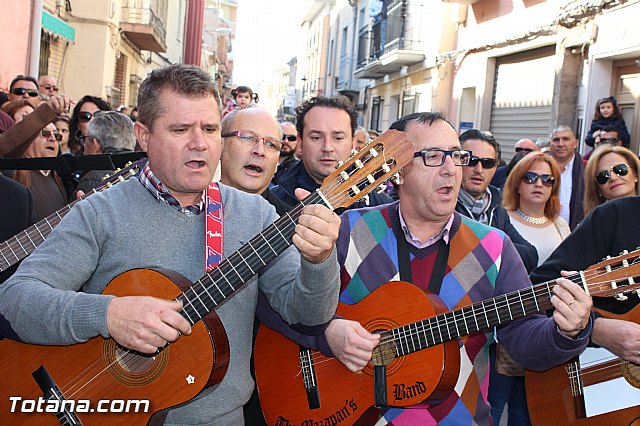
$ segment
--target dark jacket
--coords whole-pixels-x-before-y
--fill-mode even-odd
[[[284,160],[279,164],[278,163],[277,169],[271,181],[273,185],[277,185],[282,176],[286,175],[290,168],[291,168],[295,165],[301,161],[297,159],[292,155]]]
[[[33,196],[30,190],[19,183],[0,174],[0,200],[2,200],[4,208],[0,209],[0,242],[5,241],[35,223],[36,219]],[[0,273],[0,283],[4,282],[16,270],[17,264],[10,268]]]
[[[593,133],[599,130],[603,130],[609,127],[615,128],[618,133],[618,137],[622,142],[623,146],[628,148],[630,145],[630,136],[623,118],[610,117],[592,121],[590,129],[585,138],[585,142],[588,146],[593,147],[595,142],[593,135]]]
[[[271,193],[281,200],[288,210],[298,203],[294,193],[296,188],[302,188],[308,191],[313,192],[320,187],[307,172],[301,160],[289,169],[285,175],[281,177],[279,184],[271,188]],[[389,203],[393,201],[390,197],[383,193],[379,193],[374,190],[364,197],[350,206],[348,208],[359,208],[380,205]],[[335,214],[340,214],[346,209],[337,209]]]
[[[583,200],[584,202],[584,162],[582,157],[577,151],[574,155],[574,159],[572,171],[572,189],[570,201],[570,216],[569,225],[572,232],[584,217]]]
[[[506,210],[500,205],[501,199],[501,195],[497,188],[489,186],[491,193],[491,203],[487,212],[489,219],[489,225],[493,227],[501,230],[507,234],[511,240],[520,256],[527,271],[530,272],[537,266],[538,256],[536,248],[523,238],[511,223],[510,219]],[[455,208],[457,212],[467,217],[473,218],[471,213],[459,200]]]

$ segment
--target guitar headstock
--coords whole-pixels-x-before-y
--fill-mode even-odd
[[[102,191],[118,183],[125,181],[139,172],[147,161],[147,158],[141,158],[133,163],[129,162],[121,169],[116,169],[113,174],[106,175],[102,180],[99,186],[83,196],[81,200],[93,193]]]
[[[320,191],[334,208],[349,206],[377,187],[396,173],[413,159],[413,146],[404,132],[393,130],[388,130],[354,155],[327,177],[323,181]]]
[[[621,300],[627,299],[623,294],[633,291],[640,291],[640,248],[630,252],[624,251],[618,256],[614,257],[608,256],[600,262],[591,266],[582,273],[586,281],[591,295],[601,297],[609,297],[613,296]]]

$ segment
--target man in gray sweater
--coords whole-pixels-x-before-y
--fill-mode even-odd
[[[140,146],[148,153],[149,162],[138,176],[79,202],[37,250],[23,262],[15,275],[0,288],[0,315],[10,322],[14,336],[28,343],[59,345],[82,342],[97,336],[109,337],[126,348],[150,354],[191,331],[190,323],[181,312],[182,303],[146,296],[114,297],[100,294],[109,281],[121,273],[134,268],[162,268],[174,270],[193,282],[204,274],[206,192],[214,175],[220,155],[220,101],[211,77],[198,68],[185,65],[175,65],[153,71],[141,85],[138,100],[139,120],[134,126]],[[247,281],[246,285],[216,310],[228,337],[230,356],[227,373],[219,384],[204,390],[188,403],[168,412],[165,424],[201,424],[234,425],[243,423],[242,406],[251,396],[253,382],[249,373],[252,327],[258,291],[262,290],[273,307],[286,321],[302,328],[321,325],[331,319],[337,304],[339,280],[334,244],[339,228],[339,218],[323,205],[308,205],[303,208],[292,238],[295,248],[291,247]],[[224,223],[222,241],[226,259],[277,218],[275,211],[263,198],[219,184]]]

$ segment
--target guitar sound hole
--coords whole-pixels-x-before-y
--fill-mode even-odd
[[[151,356],[151,355],[148,356],[130,352],[119,346],[116,348],[116,358],[123,369],[132,373],[141,373],[151,368],[155,360],[155,355]]]
[[[153,355],[145,355],[129,351],[121,347],[112,339],[105,339],[102,352],[104,362],[111,375],[117,380],[129,386],[142,386],[152,382],[162,374],[168,363],[170,349],[170,345],[158,353]]]

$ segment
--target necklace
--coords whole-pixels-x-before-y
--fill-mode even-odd
[[[536,225],[540,225],[545,224],[548,220],[549,219],[545,216],[541,217],[533,217],[526,214],[519,209],[516,209],[516,213],[525,221]]]

